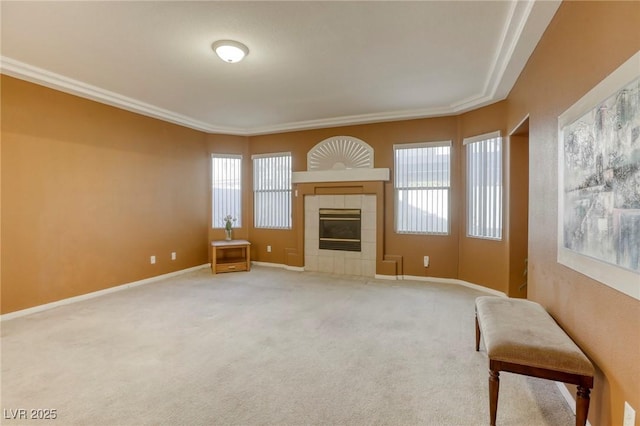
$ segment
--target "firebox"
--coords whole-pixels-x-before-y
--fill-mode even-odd
[[[329,209],[321,208],[319,211],[319,248],[323,249],[361,252],[361,209]]]

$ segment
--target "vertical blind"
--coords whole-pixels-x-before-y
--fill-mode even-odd
[[[291,154],[287,153],[265,154],[252,156],[253,161],[254,203],[254,227],[259,228],[290,229],[292,225],[291,212]]]
[[[450,184],[451,141],[411,144],[402,144],[394,145],[395,178],[394,182],[396,197],[396,233],[407,233],[449,234],[449,206]]]
[[[233,223],[235,227],[241,227],[241,169],[242,155],[220,154],[212,154],[212,228],[224,228],[225,224],[224,218],[228,215],[230,215],[237,220]]]
[[[502,239],[502,139],[498,132],[464,140],[467,153],[467,232],[468,236],[493,239]]]

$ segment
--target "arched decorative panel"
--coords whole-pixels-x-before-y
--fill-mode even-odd
[[[310,150],[307,155],[307,171],[320,170],[340,170],[362,168],[373,168],[374,160],[374,151],[372,147],[365,142],[357,138],[348,136],[336,136],[324,140],[319,143]]]

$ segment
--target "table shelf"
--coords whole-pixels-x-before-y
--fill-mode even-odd
[[[211,243],[212,251],[212,261],[211,265],[213,274],[227,272],[246,271],[250,271],[250,242],[243,240],[224,240],[220,241],[214,241]]]

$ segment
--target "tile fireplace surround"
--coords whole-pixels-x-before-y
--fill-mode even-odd
[[[376,272],[376,195],[307,195],[304,199],[305,229],[304,237],[305,255],[305,270],[335,274],[374,277]],[[362,243],[361,252],[357,252],[319,249],[319,208],[348,208],[361,209],[361,239]]]

